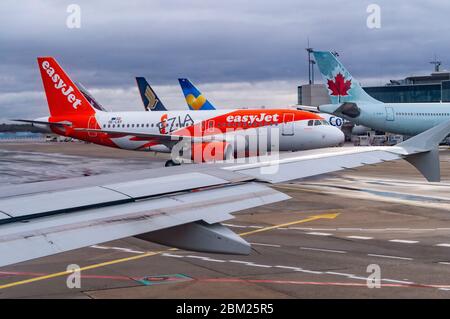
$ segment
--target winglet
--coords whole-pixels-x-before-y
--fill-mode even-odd
[[[399,147],[403,148],[406,152],[406,160],[411,164],[430,182],[440,182],[440,176],[439,145],[450,133],[450,120],[438,125],[397,145]]]

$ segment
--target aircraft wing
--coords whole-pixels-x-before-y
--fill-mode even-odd
[[[112,137],[117,136],[124,136],[124,135],[137,137],[142,139],[157,140],[164,142],[171,142],[169,141],[176,142],[182,140],[186,140],[197,141],[201,142],[212,138],[210,136],[194,137],[194,136],[167,134],[162,134],[142,132],[136,132],[121,130],[122,131],[114,130],[95,129],[81,128],[74,128],[75,131],[89,132],[102,133],[106,133],[112,136]]]
[[[209,167],[205,170],[198,168],[192,171],[182,167],[177,167],[171,170],[165,168],[123,173],[110,174],[20,185],[0,188],[0,266],[6,265],[126,237],[140,235],[155,242],[171,244],[170,240],[178,239],[180,247],[205,251],[215,251],[225,253],[248,254],[251,246],[235,234],[217,223],[233,218],[231,213],[253,207],[288,199],[288,196],[259,183],[254,182],[252,177]],[[201,248],[207,242],[207,247]]]
[[[233,218],[231,214],[245,209],[288,199],[286,195],[269,187],[267,183],[276,183],[351,168],[404,158],[412,164],[430,181],[439,181],[439,168],[438,145],[450,132],[450,122],[441,124],[394,147],[364,147],[334,148],[292,153],[275,158],[255,158],[253,163],[233,164],[201,164],[101,175],[27,184],[0,188],[0,266],[6,265],[131,236],[180,248],[211,252],[245,254],[250,252],[250,245],[219,222]]]

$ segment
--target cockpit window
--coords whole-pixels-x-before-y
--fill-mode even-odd
[[[322,125],[331,125],[325,120],[320,121],[322,122]]]
[[[321,121],[319,120],[315,120],[314,123],[315,126],[322,125]]]
[[[314,124],[314,120],[309,120],[308,122],[308,126],[313,126]]]

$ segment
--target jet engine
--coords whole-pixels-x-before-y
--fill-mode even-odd
[[[212,142],[193,143],[191,144],[190,153],[190,159],[196,163],[221,161],[233,158],[233,151],[232,147],[228,142],[220,141],[210,141]]]

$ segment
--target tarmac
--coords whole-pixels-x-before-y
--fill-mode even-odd
[[[248,256],[210,254],[178,250],[133,238],[128,238],[0,268],[0,298],[288,298],[450,298],[450,150],[441,148],[442,183],[428,183],[405,161],[385,163],[275,186],[279,190],[291,196],[290,200],[243,211],[225,224],[253,244],[253,252]],[[118,150],[82,143],[1,143],[0,148],[0,183],[13,184],[137,169],[163,167],[165,156]],[[81,288],[67,288],[71,279],[65,271],[72,264],[81,266]],[[380,273],[379,287],[370,287],[379,282],[371,280]]]

